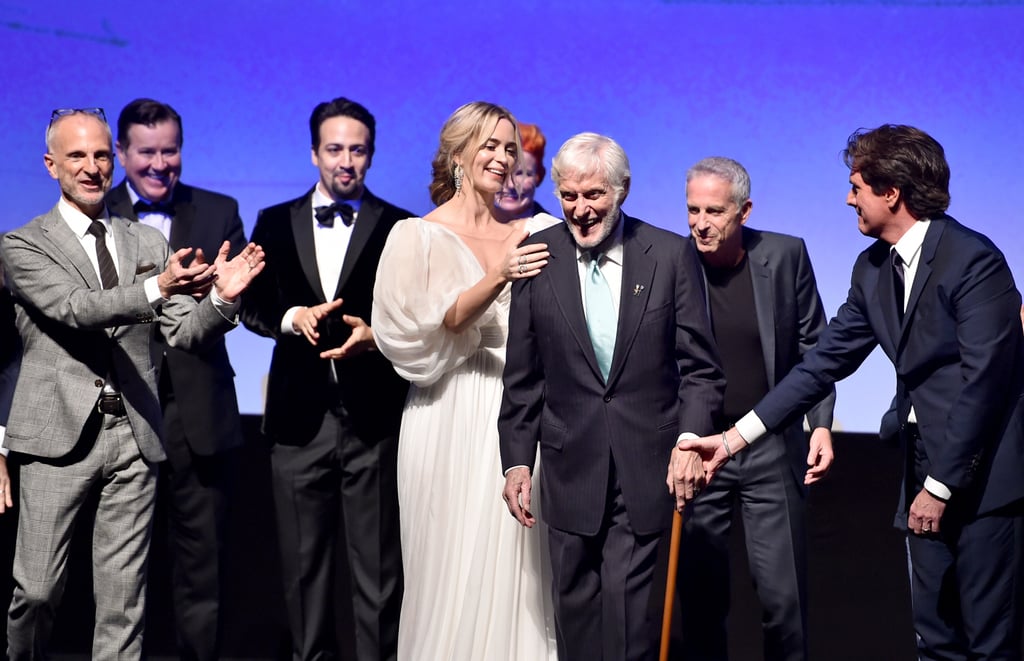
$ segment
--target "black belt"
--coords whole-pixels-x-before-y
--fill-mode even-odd
[[[102,392],[97,402],[97,410],[104,414],[120,417],[126,415],[126,411],[121,394],[116,392]]]

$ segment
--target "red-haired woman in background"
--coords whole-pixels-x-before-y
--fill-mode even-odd
[[[515,219],[530,217],[547,212],[535,199],[536,189],[544,182],[545,170],[543,163],[546,138],[536,125],[523,123],[518,124],[521,140],[522,150],[513,175],[502,190],[495,197],[495,216],[506,222]]]

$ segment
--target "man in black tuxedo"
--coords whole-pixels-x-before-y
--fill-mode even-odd
[[[333,593],[338,515],[342,513],[355,621],[355,649],[359,660],[396,658],[398,620],[403,589],[396,478],[397,440],[407,385],[375,348],[372,330],[368,325],[378,260],[392,225],[413,215],[370,194],[364,183],[374,153],[375,119],[363,106],[342,97],[317,105],[310,118],[312,161],[320,173],[317,185],[298,198],[261,211],[253,234],[266,244],[268,271],[243,302],[242,321],[254,332],[275,339],[262,429],[272,444],[272,473],[286,605],[295,661],[337,658]]]
[[[846,202],[856,210],[860,232],[876,240],[855,262],[848,298],[800,364],[731,429],[721,435],[682,444],[702,453],[708,473],[713,474],[732,456],[770,430],[781,430],[828,392],[834,382],[851,374],[878,345],[894,363],[897,380],[895,412],[907,456],[896,526],[908,531],[914,620],[920,659],[976,659],[1020,661],[1024,566],[1024,366],[1024,339],[1020,327],[1021,298],[1003,255],[990,240],[946,215],[950,171],[941,145],[924,132],[908,126],[887,125],[851,135],[844,153],[852,187]]]
[[[684,639],[679,659],[709,661],[727,658],[727,619],[730,595],[728,542],[735,509],[741,512],[750,569],[762,608],[765,661],[804,661],[807,657],[807,619],[805,487],[823,477],[833,459],[831,429],[835,390],[808,412],[810,444],[799,419],[780,431],[780,442],[761,443],[726,465],[695,501],[684,523],[678,581]],[[800,238],[745,227],[752,209],[749,174],[741,164],[729,158],[715,157],[701,160],[687,171],[686,200],[691,238],[698,251],[708,290],[708,309],[727,381],[723,410],[725,421],[736,421],[790,371],[826,327],[826,320],[805,244]]]
[[[547,243],[551,261],[535,278],[513,283],[502,407],[498,421],[505,487],[503,496],[512,515],[524,526],[536,523],[531,509],[532,475],[539,446],[541,511],[549,531],[559,658],[565,661],[616,661],[650,659],[656,650],[654,630],[647,613],[659,538],[670,522],[672,502],[661,479],[669,459],[691,469],[686,498],[691,498],[704,482],[698,455],[672,450],[681,435],[711,429],[721,407],[724,383],[705,307],[701,271],[694,246],[679,235],[657,229],[620,211],[630,184],[629,162],[622,148],[608,137],[586,132],[569,139],[553,159],[552,173],[566,222],[536,234],[527,241]]]
[[[154,364],[161,370],[158,385],[163,418],[165,448],[168,458],[159,475],[158,505],[166,512],[172,572],[172,592],[178,648],[182,660],[208,661],[219,658],[221,637],[222,554],[225,514],[242,434],[231,366],[223,337],[192,353],[168,346],[158,334],[154,347]],[[183,133],[180,115],[169,105],[143,97],[127,104],[118,117],[116,151],[127,178],[109,192],[105,201],[112,213],[160,229],[173,250],[191,246],[213,256],[224,241],[230,241],[232,257],[245,247],[245,235],[235,199],[181,183]]]

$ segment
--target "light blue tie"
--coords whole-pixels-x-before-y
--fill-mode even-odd
[[[599,367],[603,377],[607,382],[613,355],[617,325],[617,317],[610,287],[599,266],[602,255],[592,254],[584,290],[587,321],[588,329]]]

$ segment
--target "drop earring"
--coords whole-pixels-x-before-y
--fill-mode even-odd
[[[454,170],[453,176],[455,191],[456,196],[461,193],[464,173],[462,166],[457,164]]]

